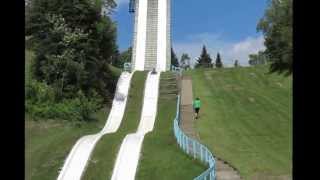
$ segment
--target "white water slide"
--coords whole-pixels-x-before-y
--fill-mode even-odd
[[[113,133],[117,131],[121,123],[125,110],[131,79],[133,73],[123,72],[120,77],[117,83],[117,87],[115,96],[113,100],[113,104],[106,123],[103,129],[99,133],[92,135],[88,135],[83,137],[79,139],[72,149],[64,163],[63,167],[58,176],[58,180],[80,180],[80,179],[85,168],[88,160],[98,140],[104,135],[109,133]]]
[[[159,85],[160,72],[156,74],[152,74],[149,72],[145,85],[144,98],[140,121],[139,126],[137,132],[132,134],[128,134],[124,139],[122,143],[117,157],[115,166],[114,167],[112,176],[112,180],[134,180],[139,159],[142,144],[145,134],[153,130],[154,125],[156,116],[157,108]]]

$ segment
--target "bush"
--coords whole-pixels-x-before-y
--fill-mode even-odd
[[[95,92],[92,93],[91,98],[86,97],[82,91],[79,91],[76,98],[68,99],[64,99],[59,102],[55,101],[55,97],[53,88],[49,86],[44,83],[33,80],[26,84],[26,102],[25,100],[26,111],[31,117],[32,119],[37,120],[41,118],[44,119],[61,119],[71,121],[90,121],[95,120],[92,115],[102,107],[102,101],[99,101],[99,99]]]

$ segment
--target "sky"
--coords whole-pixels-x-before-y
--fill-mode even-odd
[[[220,53],[223,63],[227,66],[232,66],[237,58],[241,65],[248,65],[248,55],[265,49],[263,35],[255,29],[260,18],[262,17],[267,6],[267,0],[171,0],[171,36],[172,46],[179,59],[183,53],[187,53],[191,58],[192,65],[200,55],[202,47],[204,44],[214,62],[218,51]],[[118,6],[112,16],[113,20],[118,24],[118,32],[117,40],[120,51],[126,50],[131,45],[133,36],[133,22],[134,14],[128,13],[129,0],[115,0]]]

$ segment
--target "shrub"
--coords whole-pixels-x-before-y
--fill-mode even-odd
[[[26,84],[26,99],[25,104],[26,108],[25,111],[29,114],[32,119],[37,120],[41,118],[44,119],[61,119],[71,121],[88,121],[95,120],[92,115],[102,107],[102,101],[99,101],[98,93],[92,92],[90,98],[85,96],[82,90],[78,91],[76,98],[66,99],[59,101],[55,101],[55,94],[53,88],[49,86],[44,83],[32,80]]]

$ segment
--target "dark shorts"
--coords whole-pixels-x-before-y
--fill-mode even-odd
[[[199,113],[200,108],[195,108],[195,112],[198,113]]]

